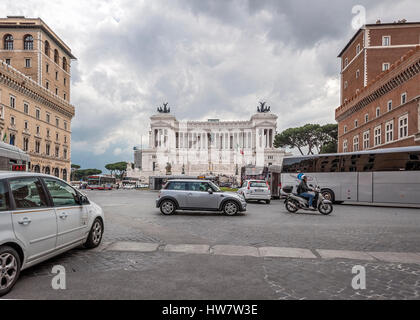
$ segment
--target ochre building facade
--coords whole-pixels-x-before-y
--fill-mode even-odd
[[[36,172],[51,174],[69,181],[71,161],[71,121],[75,113],[75,108],[70,103],[70,97],[71,61],[75,59],[67,45],[40,19],[30,19],[22,17],[9,17],[0,20],[0,136],[2,141],[15,145],[29,154],[31,161],[29,170]]]

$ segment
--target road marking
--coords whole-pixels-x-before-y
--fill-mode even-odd
[[[318,252],[323,259],[333,259],[338,258],[347,259],[358,260],[375,261],[375,258],[365,252],[354,251],[342,250],[331,250],[317,249],[316,251]]]
[[[167,244],[164,249],[165,252],[177,252],[181,253],[202,254],[209,254],[210,252],[210,246],[208,245],[204,245],[184,244]]]
[[[248,256],[259,257],[259,253],[257,248],[255,247],[249,246],[245,246],[223,245],[216,245],[211,248],[211,252],[216,255],[220,255],[239,256]]]
[[[261,257],[274,257],[295,258],[304,258],[315,259],[317,258],[309,249],[295,248],[271,247],[260,247],[258,249]]]
[[[419,253],[415,253],[393,252],[369,252],[369,254],[378,259],[384,261],[388,262],[403,263],[411,263],[420,264],[420,255]]]
[[[310,249],[298,248],[276,247],[260,247],[232,245],[217,245],[213,246],[202,244],[167,244],[162,246],[163,251],[167,252],[197,254],[207,254],[231,256],[271,257],[286,258],[315,259],[319,259]],[[420,264],[420,253],[398,252],[368,252],[344,250],[338,250],[316,249],[322,259],[345,259],[369,261],[376,261],[375,259],[385,262],[415,264]],[[105,243],[98,248],[97,251],[122,251],[145,252],[156,252],[162,244],[156,243],[132,242],[115,242],[113,243]]]
[[[156,243],[152,243],[130,242],[115,242],[106,248],[107,251],[126,251],[147,252],[153,252],[157,250],[160,244]]]

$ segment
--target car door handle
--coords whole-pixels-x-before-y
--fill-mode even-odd
[[[68,215],[66,214],[68,213],[62,212],[64,213],[60,213],[59,217],[62,219],[66,219]]]
[[[22,225],[27,225],[31,223],[31,219],[27,218],[29,217],[25,217],[21,220],[17,222]]]

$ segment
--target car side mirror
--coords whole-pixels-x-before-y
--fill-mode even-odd
[[[213,194],[213,190],[210,188],[209,187],[208,192],[209,194]]]
[[[78,201],[80,205],[86,204],[89,203],[87,196],[83,195],[84,194],[79,194],[78,197]]]

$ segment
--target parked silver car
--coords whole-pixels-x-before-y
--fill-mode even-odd
[[[0,296],[9,292],[16,282],[20,274],[20,271],[73,248],[82,245],[88,248],[95,248],[101,243],[104,227],[104,219],[103,210],[85,196],[61,179],[46,174],[7,172],[2,171],[0,175]]]
[[[260,200],[264,201],[268,204],[270,204],[271,200],[271,194],[269,186],[267,182],[263,180],[245,180],[242,186],[238,191],[238,193],[242,195],[245,199],[247,202],[251,200],[253,200],[260,201]]]
[[[213,182],[206,180],[178,180],[170,180],[159,193],[158,197],[156,200],[156,207],[160,209],[163,214],[168,215],[174,214],[176,210],[192,210],[215,211],[222,211],[227,215],[234,215],[240,212],[246,211],[246,203],[243,197],[235,193],[221,191]]]

